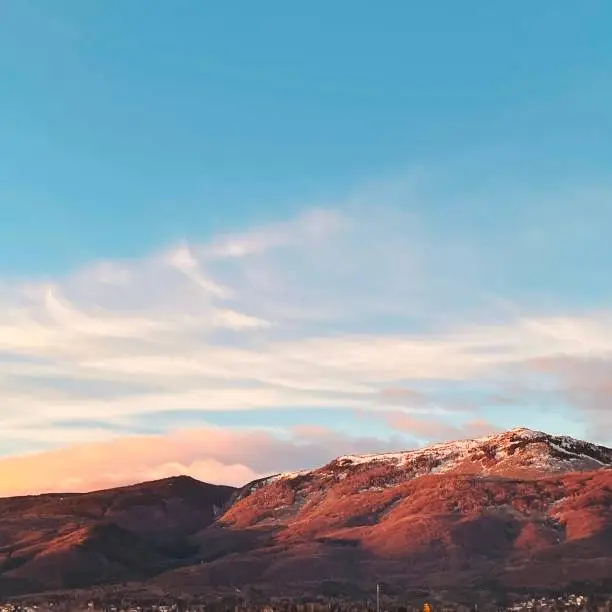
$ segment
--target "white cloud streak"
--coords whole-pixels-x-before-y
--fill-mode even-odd
[[[69,277],[48,282],[14,285],[0,307],[0,424],[13,434],[37,422],[42,429],[57,421],[75,419],[114,419],[171,411],[325,407],[376,408],[381,392],[409,380],[478,381],[503,376],[509,367],[558,356],[587,359],[612,356],[612,314],[604,311],[578,316],[507,314],[475,325],[451,314],[433,331],[430,325],[435,304],[448,306],[453,295],[465,296],[470,284],[456,272],[475,259],[475,254],[449,248],[435,256],[415,219],[396,210],[362,208],[351,213],[316,209],[290,221],[236,235],[219,237],[206,244],[181,244],[141,260],[97,263]],[[99,396],[100,385],[117,388],[111,396]],[[126,384],[138,385],[138,392],[120,393]],[[394,329],[384,329],[391,318]]]

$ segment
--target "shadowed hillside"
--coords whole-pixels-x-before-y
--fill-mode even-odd
[[[137,485],[80,494],[51,494],[0,499],[0,575],[5,586],[2,591],[18,591],[79,586],[101,582],[142,578],[183,562],[198,549],[189,540],[189,536],[210,525],[233,492],[234,488],[206,484],[188,477],[176,477]]]

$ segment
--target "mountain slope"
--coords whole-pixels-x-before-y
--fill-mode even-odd
[[[145,577],[168,566],[164,555],[146,540],[112,523],[82,526],[37,544],[23,547],[11,556],[5,576],[10,578],[23,580],[40,589],[75,587],[103,582]]]
[[[167,572],[155,579],[155,584],[197,590],[204,588],[251,584],[272,591],[317,593],[322,583],[331,580],[344,583],[347,590],[360,587],[371,593],[378,579],[398,588],[458,587],[487,582],[513,586],[562,587],[579,580],[603,581],[612,579],[612,471],[604,470],[525,480],[447,474],[422,476],[392,488],[363,491],[338,490],[306,503],[296,513],[281,504],[296,495],[289,481],[275,481],[267,492],[269,507],[280,501],[275,514],[240,510],[240,524],[236,522],[238,507],[224,516],[225,529],[210,528],[201,534],[203,547],[209,538],[226,535],[252,536],[251,548],[227,548],[227,554],[196,567]]]
[[[188,541],[189,536],[211,524],[220,510],[234,492],[234,488],[206,484],[188,477],[177,477],[125,487],[80,494],[51,494],[0,499],[0,585],[7,584],[2,590],[28,591],[72,587],[107,581],[141,578],[175,565],[195,551],[194,546]]]

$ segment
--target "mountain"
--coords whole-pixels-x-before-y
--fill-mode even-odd
[[[217,552],[197,568],[184,568],[159,577],[159,583],[180,585],[186,589],[249,583],[290,592],[317,592],[324,583],[351,594],[361,589],[371,593],[376,581],[381,579],[398,588],[452,587],[475,584],[507,586],[563,586],[575,581],[612,579],[612,449],[569,438],[521,428],[485,438],[439,444],[422,449],[390,454],[340,457],[318,469],[272,476],[251,483],[235,493],[231,504],[213,527],[198,535],[203,552],[210,543]],[[231,533],[231,540],[224,552],[218,542]]]
[[[210,525],[234,492],[232,487],[209,485],[188,477],[184,476],[135,485],[80,494],[48,494],[0,499],[0,593],[39,591],[54,588],[68,588],[104,582],[146,577],[183,562],[195,549],[188,536]]]
[[[581,582],[599,588],[612,588],[612,449],[569,438],[525,429],[515,429],[504,433],[474,440],[451,442],[399,453],[342,456],[317,469],[273,475],[237,489],[209,485],[184,477],[85,494],[36,496],[0,500],[0,590],[10,592],[72,587],[104,582],[130,582],[130,589],[193,593],[234,593],[236,588],[252,587],[269,594],[361,596],[371,594],[377,581],[385,580],[385,592],[463,590],[493,592],[521,589],[562,589]]]

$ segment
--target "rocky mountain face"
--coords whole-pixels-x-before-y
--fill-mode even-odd
[[[388,590],[473,588],[495,590],[518,588],[563,588],[577,582],[612,585],[612,450],[577,440],[519,428],[495,436],[436,445],[413,451],[380,455],[340,457],[319,469],[272,476],[249,484],[239,490],[179,478],[89,494],[0,499],[0,590],[11,591],[69,587],[107,581],[146,581],[146,588],[198,593],[254,587],[270,593],[293,595],[323,593],[350,596],[371,592],[377,581],[384,581]]]

